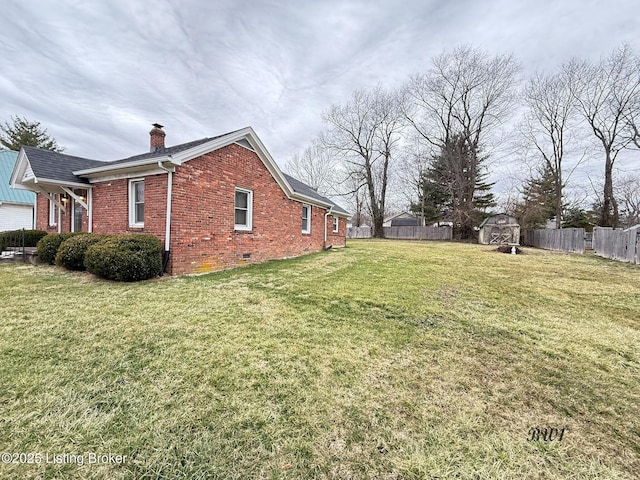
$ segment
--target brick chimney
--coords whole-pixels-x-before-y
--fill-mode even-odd
[[[165,148],[164,140],[165,140],[166,133],[162,130],[163,126],[157,123],[152,124],[154,128],[149,132],[150,136],[150,151],[155,152]]]

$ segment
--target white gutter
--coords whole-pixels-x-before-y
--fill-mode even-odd
[[[324,219],[324,238],[325,248],[328,238],[327,226],[327,222],[328,214],[329,216],[332,212],[332,210],[333,206],[330,206],[330,207],[325,214]]]
[[[162,165],[162,160],[158,160],[157,164],[159,168],[166,171],[168,176],[167,191],[166,223],[165,228],[165,252],[168,252],[170,249],[170,240],[171,218],[172,196],[172,179],[173,171],[167,168]],[[171,160],[171,156],[168,156],[169,160]]]

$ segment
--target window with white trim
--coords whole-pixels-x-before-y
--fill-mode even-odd
[[[49,226],[56,226],[58,222],[58,205],[51,199],[49,199]],[[59,194],[53,194],[53,197],[57,199],[58,195]]]
[[[129,226],[136,228],[144,228],[144,179],[133,179],[129,181]]]
[[[338,217],[333,216],[333,232],[336,233],[339,231],[339,221]]]
[[[252,199],[253,193],[251,190],[240,188],[235,188],[235,197],[234,216],[235,214],[234,226],[235,230],[239,230],[250,231],[252,228]]]
[[[303,233],[307,234],[311,232],[311,206],[309,205],[303,205],[302,208],[302,233]]]

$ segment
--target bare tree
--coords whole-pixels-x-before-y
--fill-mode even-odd
[[[628,132],[629,137],[632,143],[636,148],[640,149],[640,94],[636,100],[637,104],[629,109],[626,115],[626,120]],[[638,66],[638,70],[640,73],[640,66]],[[640,62],[640,57],[638,61]]]
[[[287,164],[285,169],[289,174],[310,186],[319,193],[326,196],[335,196],[339,194],[339,184],[342,182],[339,161],[332,155],[316,140],[300,154],[295,154]]]
[[[430,151],[426,151],[423,145],[415,135],[411,135],[411,141],[406,143],[403,147],[399,164],[398,174],[405,200],[409,204],[412,211],[420,217],[422,226],[426,225],[426,198],[423,192],[423,179],[429,168],[433,155]]]
[[[602,59],[596,64],[574,60],[565,65],[565,71],[571,78],[572,89],[577,103],[593,134],[603,147],[605,159],[603,201],[600,222],[602,226],[618,226],[619,222],[618,206],[614,193],[613,172],[614,164],[619,152],[631,144],[634,140],[633,136],[628,134],[628,118],[638,118],[640,87],[640,63],[637,55],[629,45],[623,45],[610,55]]]
[[[406,118],[421,138],[437,152],[445,150],[455,137],[462,137],[470,156],[470,161],[465,163],[465,175],[475,179],[481,172],[480,166],[482,145],[486,145],[489,135],[495,131],[510,114],[516,101],[517,76],[520,66],[511,55],[500,55],[492,57],[470,47],[460,47],[450,52],[445,52],[435,58],[431,68],[427,73],[413,76],[404,91],[407,100],[405,114]],[[473,188],[461,202],[461,208],[473,209]],[[471,230],[472,225],[460,225],[461,230]],[[471,222],[472,215],[464,215]]]
[[[329,129],[323,136],[323,144],[343,158],[348,168],[349,176],[355,184],[354,192],[365,186],[368,196],[368,202],[373,221],[374,236],[381,238],[384,236],[383,226],[391,162],[398,144],[402,127],[402,117],[398,94],[384,91],[380,86],[370,91],[355,91],[348,102],[342,105],[333,105],[323,116],[323,120],[329,125]]]
[[[616,188],[616,195],[620,204],[620,208],[624,222],[625,229],[640,223],[640,176],[627,175],[618,182]]]
[[[570,87],[569,79],[565,72],[553,75],[536,75],[529,82],[524,91],[524,97],[527,107],[524,117],[519,129],[528,144],[533,147],[542,158],[544,165],[544,170],[551,176],[555,193],[553,197],[556,222],[556,228],[561,228],[563,205],[563,160],[567,145],[569,124],[574,108],[574,102]]]

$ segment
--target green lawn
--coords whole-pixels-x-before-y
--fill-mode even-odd
[[[502,255],[485,246],[445,243],[353,240],[343,249],[196,277],[173,278],[130,284],[116,284],[46,266],[0,264],[0,452],[29,454],[38,464],[0,463],[0,479],[68,479],[467,479],[632,479],[640,470],[640,268],[590,256],[569,255],[526,249],[526,255]],[[562,441],[528,441],[533,427],[565,428]],[[88,464],[90,454],[127,455],[122,463]]]

